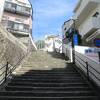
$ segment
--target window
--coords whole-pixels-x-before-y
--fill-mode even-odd
[[[17,5],[17,11],[24,12],[30,12],[30,8],[21,6],[19,5]]]
[[[5,7],[10,8],[11,8],[11,3],[7,3],[6,1],[5,6]]]
[[[30,12],[30,8],[27,8],[26,6],[25,11]]]
[[[17,6],[17,11],[22,11],[22,7],[18,5]]]
[[[24,31],[28,33],[29,31],[29,26],[28,25],[24,25]]]
[[[19,29],[19,24],[18,23],[14,23],[14,29],[17,30]]]
[[[29,25],[24,24],[11,21],[8,21],[7,26],[8,29],[12,29],[16,31],[19,31],[29,33],[30,32],[30,28]]]
[[[22,31],[23,31],[23,24],[19,24],[19,30]]]
[[[7,8],[16,9],[16,4],[8,2],[5,2],[5,7]]]
[[[9,21],[8,20],[7,27],[8,28],[9,28],[13,29],[14,23],[15,22]]]

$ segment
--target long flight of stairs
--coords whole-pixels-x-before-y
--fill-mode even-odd
[[[22,74],[16,75],[18,76],[13,76],[13,77],[9,83],[0,91],[0,100],[99,100],[97,95],[93,88],[91,86],[87,81],[86,79],[82,78],[82,77],[74,68],[70,66],[65,69],[61,69],[47,70],[31,70],[27,72],[26,71],[23,67],[23,69],[18,71],[17,73],[25,72],[25,73],[21,75]]]

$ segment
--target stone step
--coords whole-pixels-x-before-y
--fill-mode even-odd
[[[76,83],[69,83],[71,84],[67,83],[58,83],[60,84],[56,83],[48,83],[50,82],[46,83],[39,83],[35,82],[37,83],[33,82],[35,83],[31,82],[33,83],[26,82],[22,83],[24,82],[12,82],[7,84],[9,85],[7,86],[30,86],[39,87],[37,86],[44,87],[68,87],[73,86],[71,87],[80,86],[86,86],[87,88],[88,84],[86,83],[80,83],[82,82]]]
[[[25,73],[18,71],[17,74],[20,73],[18,74],[24,73],[21,75],[25,76],[29,75],[30,76],[42,76],[40,77],[49,76],[58,76],[56,77],[63,76],[80,76],[80,74],[76,72],[74,74],[74,72],[63,74],[64,73],[60,74],[62,73],[56,74],[43,74],[45,73],[41,74],[37,73],[38,74],[27,72]]]
[[[16,81],[24,82],[28,82],[26,81],[31,82],[53,82],[51,83],[55,82],[54,83],[56,82],[61,83],[59,82],[63,83],[61,82],[67,83],[80,82],[84,82],[84,80],[82,79],[76,79],[78,78],[74,79],[58,79],[60,80],[56,79],[49,80],[45,79],[47,80],[41,79],[19,79],[15,78],[10,81],[12,82],[18,82]]]
[[[63,92],[59,91],[57,92],[53,91],[49,92],[51,91],[47,92],[40,92],[30,91],[32,92],[28,91],[2,91],[1,93],[0,91],[0,96],[6,96],[4,97],[8,96],[12,96],[25,97],[23,96],[32,97],[60,97],[73,96],[95,96],[95,93],[91,91],[77,91],[65,92],[67,91]]]
[[[43,91],[41,92],[48,91],[68,91],[66,92],[73,91],[77,91],[75,90],[80,91],[87,91],[92,89],[89,87],[31,87],[17,86],[19,87],[15,86],[7,86],[5,89],[8,91]]]
[[[80,96],[74,97],[76,96],[71,97],[73,96],[60,97],[30,97],[22,96],[24,97],[14,96],[8,96],[4,97],[6,96],[2,96],[1,95],[0,100],[100,100],[95,96]]]
[[[62,79],[60,80],[65,79],[82,79],[82,77],[78,76],[72,76],[66,77],[68,76],[61,77],[63,76],[59,77],[52,77],[54,76],[50,77],[43,77],[43,78],[31,76],[13,76],[13,79],[32,79],[45,80],[53,80]]]

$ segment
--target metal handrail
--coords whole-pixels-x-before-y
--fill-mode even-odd
[[[85,61],[77,55],[74,56],[76,56],[75,59],[75,60],[79,61],[77,62],[79,63],[87,70],[86,75],[87,73],[87,78],[90,79],[90,74],[89,76],[90,72],[98,81],[100,81],[100,77],[99,79],[93,72],[89,70],[89,68],[93,69],[96,73],[100,75],[100,72],[98,71],[94,68],[87,62]],[[78,60],[80,59],[83,63],[84,61],[85,65],[84,65]],[[75,50],[75,52],[76,52],[76,51]],[[80,53],[79,52],[79,54],[80,54]],[[81,53],[81,55],[82,55],[82,54]],[[77,60],[77,58],[78,58],[78,59]],[[96,63],[96,62],[95,61],[95,63]],[[86,66],[86,67],[85,68],[85,66]]]
[[[16,68],[19,63],[20,65],[20,63],[23,59],[25,57],[23,57],[20,59],[19,60],[16,64],[12,66],[9,62],[5,63],[7,64],[5,65],[4,66],[0,68],[0,72],[3,68],[5,68],[3,72],[2,70],[2,73],[0,75],[1,80],[0,81],[0,85],[1,85],[6,82],[7,82],[7,79],[12,73]],[[4,76],[4,77],[1,76],[5,75]],[[12,67],[12,68],[11,69],[11,67]]]
[[[85,57],[91,61],[97,64],[97,63],[99,63],[85,55],[82,54],[76,51],[75,52],[80,54],[81,55]]]

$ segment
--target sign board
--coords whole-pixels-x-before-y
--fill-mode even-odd
[[[73,39],[74,37],[74,45],[78,45],[78,35],[76,34],[75,33]]]
[[[100,38],[96,38],[94,41],[94,44],[95,46],[100,48]]]

